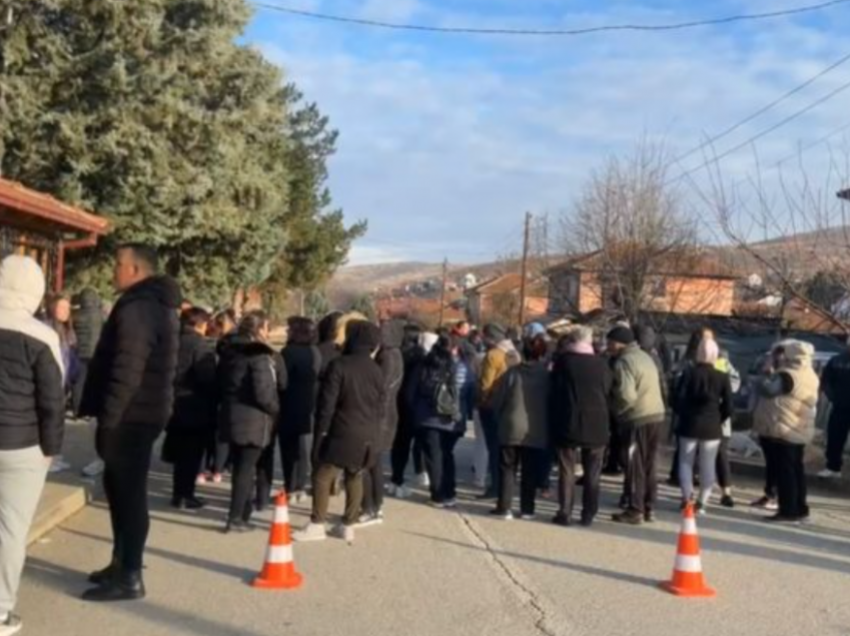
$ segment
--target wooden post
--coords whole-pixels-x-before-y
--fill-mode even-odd
[[[448,275],[448,259],[446,258],[443,263],[442,274],[442,281],[440,298],[439,325],[440,328],[444,325],[445,309],[445,302],[446,290]]]
[[[521,268],[521,274],[519,318],[519,327],[521,328],[525,325],[527,286],[528,264],[530,245],[530,233],[532,218],[532,213],[526,213],[525,223],[523,253]]]

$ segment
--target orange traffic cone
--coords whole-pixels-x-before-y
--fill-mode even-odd
[[[287,497],[285,492],[281,492],[276,499],[274,519],[270,534],[268,548],[263,569],[258,578],[254,580],[253,587],[264,589],[294,589],[301,586],[303,579],[302,575],[295,570]]]
[[[717,592],[706,584],[703,577],[698,534],[693,504],[689,503],[685,509],[678,544],[678,548],[674,568],[672,581],[661,583],[662,589],[681,597],[715,597]]]

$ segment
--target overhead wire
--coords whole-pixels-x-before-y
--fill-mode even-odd
[[[458,27],[445,27],[429,25],[399,23],[312,11],[259,0],[253,0],[252,4],[259,8],[312,19],[350,25],[401,31],[410,31],[447,34],[459,34],[552,37],[577,36],[608,32],[630,31],[649,32],[672,31],[788,17],[817,12],[850,3],[850,0],[833,0],[787,9],[722,17],[665,24],[617,24],[568,29],[529,29]]]
[[[721,132],[705,140],[697,146],[674,159],[673,163],[677,164],[723,139],[744,126],[772,110],[777,106],[793,96],[801,92],[823,77],[850,61],[850,54],[847,54],[832,64],[759,109]]]
[[[701,164],[678,175],[667,181],[665,185],[671,185],[689,177],[693,174],[720,162],[727,157],[741,150],[801,117],[827,102],[833,99],[850,88],[850,81],[843,84],[826,95],[811,103],[740,143],[707,160]]]

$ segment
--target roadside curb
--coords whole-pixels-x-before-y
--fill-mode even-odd
[[[48,481],[46,485],[27,539],[27,545],[32,544],[39,540],[86,507],[91,499],[91,492],[84,486],[53,482]]]

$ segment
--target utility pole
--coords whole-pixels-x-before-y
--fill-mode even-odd
[[[530,249],[531,227],[533,217],[531,213],[527,211],[525,219],[524,241],[521,268],[520,303],[519,312],[519,327],[522,328],[525,323],[527,288],[528,262]]]
[[[448,277],[448,259],[446,258],[443,263],[442,272],[442,279],[440,299],[439,323],[438,327],[442,327],[444,325],[445,309],[445,303],[446,289]]]

